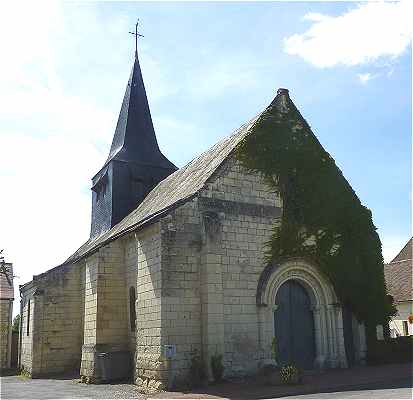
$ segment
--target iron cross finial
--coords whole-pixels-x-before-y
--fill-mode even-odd
[[[128,32],[131,34],[135,36],[135,55],[137,58],[137,45],[138,37],[144,37],[144,35],[138,33],[139,18],[135,26],[135,32]]]

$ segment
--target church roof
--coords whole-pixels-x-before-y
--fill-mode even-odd
[[[157,142],[150,111],[138,57],[136,53],[135,59],[125,92],[114,135],[108,157],[100,172],[104,169],[107,164],[112,160],[135,162],[141,165],[155,166],[167,169],[177,169],[161,152]],[[100,174],[98,173],[95,178]]]
[[[74,262],[96,250],[103,245],[152,221],[193,198],[199,191],[203,189],[208,180],[217,169],[233,151],[243,138],[248,134],[255,123],[267,109],[242,126],[228,137],[220,141],[208,150],[163,180],[148,194],[138,207],[110,230],[95,238],[89,240],[83,245],[70,257],[64,263]],[[284,108],[288,102],[292,103],[288,95],[288,89],[279,89],[276,96],[269,107]]]
[[[385,264],[384,273],[388,292],[394,299],[396,303],[413,300],[413,292],[412,279],[413,271],[412,248],[413,242],[412,237],[408,242],[394,259],[389,264]]]

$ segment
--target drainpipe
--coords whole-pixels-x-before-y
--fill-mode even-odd
[[[20,301],[20,315],[19,334],[19,342],[18,361],[18,369],[21,370],[21,361],[22,341],[22,336],[23,316],[23,300],[21,290],[19,287]]]

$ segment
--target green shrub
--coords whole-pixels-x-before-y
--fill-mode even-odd
[[[211,357],[211,368],[214,379],[215,382],[219,382],[222,381],[223,374],[224,370],[224,367],[222,361],[223,356],[220,354],[216,354]]]
[[[19,314],[14,317],[12,327],[12,332],[19,333],[20,321],[20,314]]]
[[[392,339],[389,339],[381,341],[377,341],[369,346],[367,354],[367,360],[368,364],[372,365],[392,363],[396,363],[413,362],[413,336],[405,336]]]
[[[301,375],[299,370],[296,366],[292,365],[289,365],[285,366],[280,369],[280,373],[281,381],[285,384],[294,384],[299,382],[300,381],[300,377]]]

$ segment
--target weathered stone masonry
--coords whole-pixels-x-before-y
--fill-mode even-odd
[[[11,263],[7,263],[1,260],[0,265],[1,270],[0,271],[0,370],[11,368],[12,337],[12,326],[13,304],[14,297],[13,276],[13,266]]]
[[[52,270],[36,277],[26,286],[22,300],[23,306],[21,337],[21,345],[20,366],[33,376],[59,373],[64,371],[78,369],[80,365],[80,358],[83,335],[83,311],[82,280],[81,269],[74,265],[66,265]]]
[[[278,192],[269,188],[258,173],[250,173],[241,167],[234,155],[237,144],[252,130],[254,119],[179,170],[160,182],[131,213],[108,231],[87,241],[65,264],[37,277],[21,289],[23,297],[23,319],[21,365],[35,376],[74,368],[89,381],[99,381],[104,376],[98,358],[102,354],[129,353],[133,362],[133,377],[136,384],[145,391],[176,387],[190,380],[192,358],[197,355],[201,358],[207,377],[212,380],[211,357],[222,354],[226,376],[251,374],[272,360],[277,292],[289,279],[298,282],[308,294],[314,326],[315,353],[314,368],[347,366],[343,328],[343,315],[332,285],[318,270],[317,266],[300,259],[288,259],[267,266],[263,257],[273,229],[281,222],[282,201]],[[364,328],[353,319],[352,334],[356,361],[362,361],[365,351]],[[284,112],[289,100],[287,91],[281,90],[270,106]],[[31,324],[25,336],[29,307]]]

